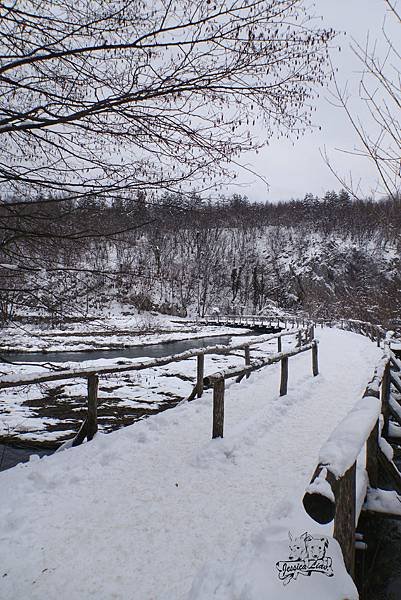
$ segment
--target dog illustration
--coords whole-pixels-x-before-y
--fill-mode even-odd
[[[319,538],[314,538],[310,536],[308,537],[310,538],[305,540],[306,550],[307,554],[307,558],[313,560],[317,560],[325,558],[326,551],[328,546],[328,539],[323,537]]]
[[[310,537],[308,533],[304,532],[301,536],[293,538],[290,531],[288,535],[289,537],[289,545],[290,551],[289,560],[304,560],[308,558],[308,556],[306,544],[306,540],[309,540],[311,536]]]
[[[290,550],[289,561],[306,561],[308,557],[307,552],[306,541],[310,539],[311,536],[305,531],[301,536],[293,538],[290,532],[288,533],[289,539],[289,546]],[[283,584],[286,585],[292,580],[297,580],[299,573],[294,571]]]

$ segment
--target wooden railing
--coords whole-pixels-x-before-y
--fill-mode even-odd
[[[348,331],[363,335],[368,338],[377,343],[377,346],[380,347],[381,342],[385,340],[388,332],[380,325],[353,319],[341,319],[339,320],[316,320],[313,322],[317,325],[328,327],[336,327]]]
[[[236,344],[208,346],[204,348],[188,350],[178,354],[126,364],[102,367],[93,367],[60,370],[44,373],[29,373],[25,375],[10,375],[2,377],[0,381],[0,389],[12,388],[36,384],[70,379],[83,378],[87,379],[87,416],[71,444],[75,446],[82,443],[85,438],[91,441],[97,430],[97,403],[99,376],[108,374],[139,371],[154,367],[158,367],[196,357],[197,359],[196,384],[187,400],[202,396],[204,389],[209,386],[214,386],[213,375],[205,378],[204,369],[204,356],[210,354],[228,355],[234,351],[244,350],[244,368],[233,367],[224,371],[223,382],[224,389],[224,379],[236,375],[239,382],[243,376],[248,376],[251,372],[269,364],[281,361],[284,366],[289,357],[304,351],[311,349],[313,354],[314,371],[317,371],[317,342],[313,341],[314,331],[313,325],[275,334],[261,335]],[[251,350],[254,346],[277,339],[277,354],[268,356],[263,359],[251,360]],[[282,353],[282,339],[289,336],[296,336],[297,348],[286,353]],[[281,391],[286,390],[286,371],[283,365]]]
[[[314,323],[310,319],[294,317],[281,317],[274,315],[265,314],[255,315],[222,315],[216,314],[214,315],[205,315],[204,317],[196,319],[198,323],[224,325],[236,325],[245,327],[250,326],[274,327],[287,329],[290,327],[305,327]]]
[[[322,319],[314,319],[302,317],[296,317],[286,316],[280,317],[266,314],[256,315],[219,315],[207,315],[202,318],[198,318],[197,322],[208,324],[249,327],[274,327],[286,329],[300,327],[306,327],[312,325],[324,327],[334,327],[360,334],[370,338],[379,347],[382,341],[386,339],[387,332],[381,325],[354,319],[338,319],[334,320]]]
[[[320,451],[319,463],[307,488],[303,500],[304,508],[313,519],[320,523],[329,523],[334,519],[334,536],[340,544],[348,572],[353,576],[355,559],[355,533],[359,515],[370,495],[380,495],[379,482],[379,475],[382,471],[392,482],[396,492],[401,493],[401,475],[388,452],[382,450],[391,439],[389,432],[390,415],[401,425],[401,406],[397,403],[399,410],[393,405],[395,401],[391,393],[391,383],[401,393],[401,382],[397,373],[401,374],[401,365],[385,343],[385,353],[376,368],[372,379],[367,386],[362,397],[334,431]],[[365,448],[364,456],[360,453]]]
[[[313,376],[317,376],[319,372],[318,367],[318,348],[317,341],[309,336],[309,341],[288,352],[281,352],[250,362],[244,367],[231,367],[208,376],[204,380],[205,385],[213,387],[213,425],[212,438],[223,437],[224,427],[224,406],[225,382],[227,379],[235,377],[237,382],[241,381],[244,376],[248,376],[253,371],[258,370],[266,366],[281,362],[280,396],[287,395],[288,379],[288,362],[289,358],[310,350],[312,351],[312,370]]]

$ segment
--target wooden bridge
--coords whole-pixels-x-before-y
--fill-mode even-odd
[[[268,316],[252,315],[247,316],[222,316],[215,321],[205,318],[205,323],[222,324],[230,323],[234,326],[271,327],[281,331],[252,338],[237,344],[212,346],[167,357],[108,367],[65,370],[45,373],[3,377],[0,382],[0,389],[75,378],[85,378],[88,383],[88,410],[87,417],[71,444],[78,445],[86,438],[91,441],[97,430],[97,396],[99,377],[112,373],[139,371],[196,357],[196,384],[186,402],[201,397],[206,389],[213,388],[213,407],[211,438],[222,438],[224,434],[225,383],[229,378],[239,383],[254,372],[276,363],[280,364],[280,396],[286,395],[288,390],[289,359],[305,352],[311,352],[311,374],[315,376],[319,374],[318,355],[318,344],[314,336],[316,327],[337,327],[364,335],[384,351],[361,398],[355,398],[355,406],[336,428],[321,449],[318,463],[310,483],[306,486],[303,504],[307,513],[318,523],[333,523],[333,536],[339,542],[347,569],[351,576],[355,577],[355,547],[357,539],[356,529],[359,517],[363,513],[372,517],[378,514],[401,519],[401,504],[396,495],[401,493],[401,475],[395,461],[401,457],[401,363],[391,351],[386,331],[378,325],[354,320],[311,322],[305,319],[288,318],[283,320]],[[209,354],[227,355],[239,351],[243,352],[244,364],[205,374],[205,356]],[[277,351],[254,359],[251,350],[267,341],[276,341]],[[281,343],[285,337],[296,342],[291,349],[283,352]],[[384,479],[391,483],[391,489],[380,489],[380,483]]]
[[[284,318],[268,314],[252,315],[227,315],[211,314],[197,319],[197,323],[205,325],[234,327],[238,328],[253,329],[259,331],[266,331],[275,332],[284,329],[300,327],[305,327],[309,320],[305,318],[288,317]]]
[[[303,503],[306,511],[317,523],[324,524],[334,521],[333,536],[340,544],[346,567],[351,576],[355,578],[355,549],[357,544],[356,527],[362,511],[371,517],[377,515],[401,520],[401,499],[396,494],[401,494],[401,473],[395,462],[396,458],[401,459],[401,362],[391,350],[385,329],[379,325],[357,320],[347,320],[333,321],[314,321],[313,326],[336,327],[366,336],[379,347],[383,346],[383,354],[362,396],[351,411],[336,428],[320,452],[320,459],[310,483],[306,489]],[[205,324],[230,325],[236,327],[262,328],[266,327],[293,328],[305,325],[305,320],[297,318],[274,319],[266,315],[250,315],[246,316],[231,315],[205,317]],[[387,480],[386,490],[379,488],[379,481]]]
[[[334,520],[334,538],[338,540],[342,549],[345,563],[350,574],[354,576],[355,560],[356,525],[362,510],[383,514],[383,500],[389,493],[378,488],[380,475],[388,476],[395,491],[401,494],[401,475],[393,460],[393,452],[389,443],[396,445],[401,437],[401,406],[396,395],[396,390],[401,390],[400,380],[401,366],[392,353],[386,350],[363,394],[351,411],[337,427],[320,451],[320,461],[309,485],[306,490],[303,502],[305,509],[311,517],[319,523],[328,523]],[[394,502],[386,515],[393,518],[401,518],[401,503]]]
[[[401,520],[401,502],[389,495],[390,490],[380,490],[379,479],[387,478],[395,493],[401,494],[401,474],[393,459],[395,455],[401,459],[401,363],[390,349],[390,341],[386,339],[386,330],[379,325],[357,320],[315,320],[313,326],[336,327],[366,336],[379,347],[383,346],[384,354],[362,396],[353,409],[334,431],[320,453],[320,461],[304,496],[304,508],[313,519],[322,524],[334,521],[333,537],[339,542],[348,572],[354,577],[355,569],[356,526],[362,510],[371,515],[378,514]],[[278,329],[305,325],[305,319],[293,318],[275,319],[266,315],[205,316],[205,324],[223,325],[258,328],[274,326]],[[344,444],[350,434],[353,443]],[[357,468],[360,474],[357,487]],[[342,450],[336,455],[335,448]],[[387,511],[382,508],[387,505]]]

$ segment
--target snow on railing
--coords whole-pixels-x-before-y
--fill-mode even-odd
[[[286,330],[290,325],[292,328],[297,327],[306,327],[312,325],[313,321],[309,319],[297,317],[271,315],[267,314],[251,315],[242,314],[238,315],[232,315],[210,314],[203,317],[198,317],[197,322],[208,324],[226,324],[246,327],[248,326],[267,327],[274,327],[274,322],[278,328],[282,325]]]
[[[308,331],[301,328],[300,329],[273,334],[269,334],[252,338],[244,342],[236,344],[208,346],[204,348],[194,349],[190,349],[178,354],[162,357],[127,363],[119,365],[100,367],[91,367],[72,369],[59,370],[49,373],[36,372],[24,374],[15,374],[3,376],[0,380],[0,389],[22,386],[39,383],[76,378],[86,378],[93,374],[108,374],[122,372],[142,370],[149,368],[163,366],[172,362],[177,362],[198,356],[208,354],[228,354],[234,350],[245,349],[277,338],[280,351],[282,337],[294,335],[305,335]]]
[[[373,377],[367,386],[362,397],[334,430],[320,451],[318,465],[306,490],[303,500],[304,509],[318,523],[329,523],[334,519],[334,537],[339,543],[342,549],[347,570],[353,576],[355,553],[355,529],[368,489],[378,487],[379,464],[389,472],[401,492],[401,478],[381,438],[382,433],[387,432],[390,407],[390,382],[392,378],[390,366],[395,359],[386,346],[385,353],[376,368]]]

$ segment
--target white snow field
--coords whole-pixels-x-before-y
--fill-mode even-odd
[[[225,439],[211,440],[212,393],[108,435],[98,435],[93,442],[0,473],[0,598],[10,600],[84,600],[88,599],[169,600],[249,600],[357,598],[354,586],[344,571],[335,541],[331,541],[334,577],[319,573],[299,577],[284,587],[274,562],[288,559],[288,531],[295,537],[305,532],[330,535],[330,527],[320,527],[303,512],[302,496],[317,463],[320,446],[361,395],[382,352],[367,338],[339,330],[318,329],[320,376],[312,378],[310,352],[289,359],[289,394],[279,398],[279,365],[267,367],[238,384],[230,380],[226,386]]]

